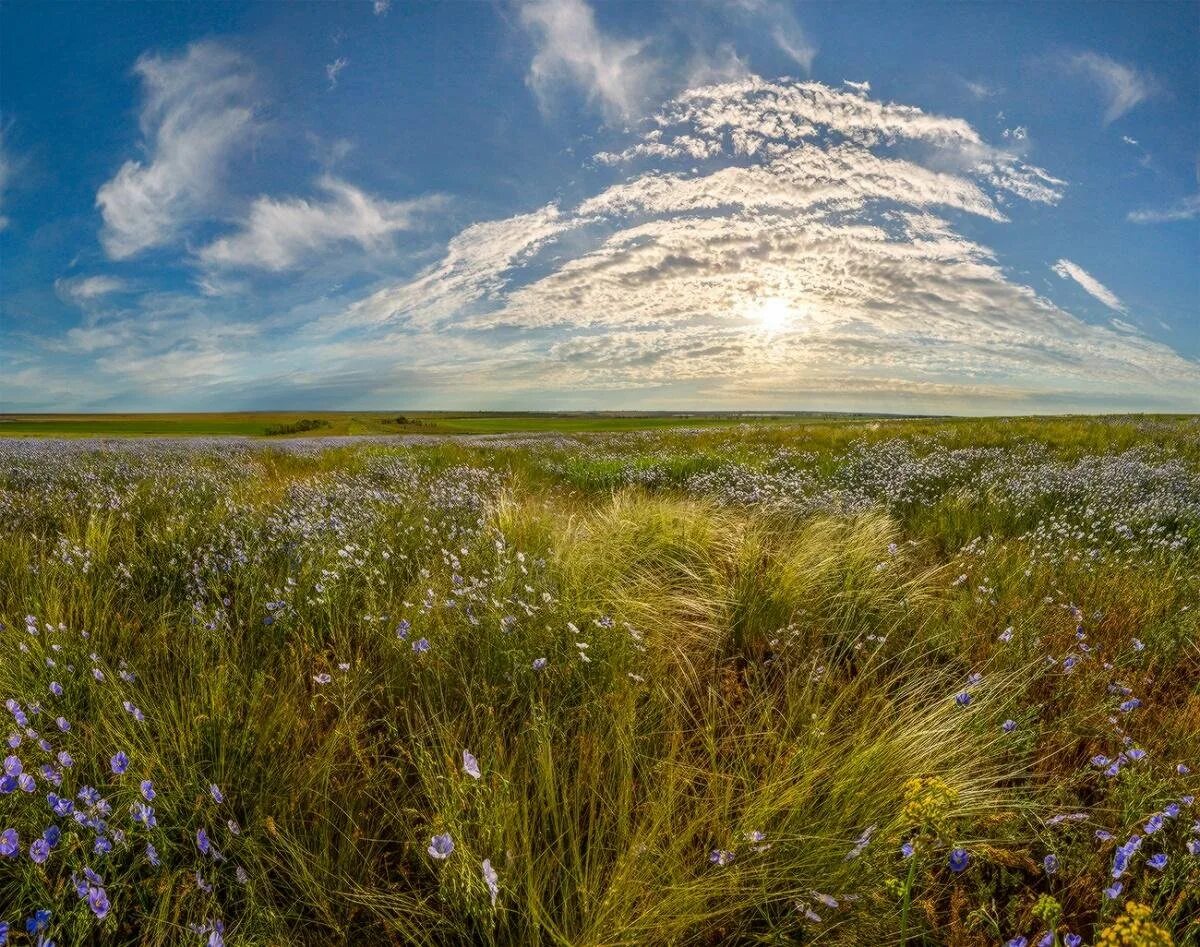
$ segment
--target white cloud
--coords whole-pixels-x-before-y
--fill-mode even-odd
[[[1025,141],[1028,137],[1028,129],[1024,126],[1017,126],[1013,128],[1006,128],[1003,132],[1003,137],[1015,141]]]
[[[625,118],[634,113],[648,92],[658,65],[645,55],[645,41],[617,39],[605,35],[596,23],[593,11],[583,0],[523,0],[519,11],[520,21],[533,38],[537,48],[526,79],[544,104],[548,104],[564,79],[582,89],[590,102],[597,103],[611,120]]]
[[[373,15],[380,16],[386,15],[391,5],[391,0],[373,0]]]
[[[1154,94],[1158,86],[1153,78],[1147,74],[1103,55],[1089,51],[1073,55],[1069,60],[1069,67],[1088,76],[1100,88],[1107,100],[1103,124],[1108,125]]]
[[[0,231],[6,229],[9,223],[9,218],[3,214],[6,192],[10,187],[16,171],[15,163],[5,144],[6,127],[0,120]]]
[[[843,79],[843,85],[857,92],[865,94],[869,93],[871,89],[869,81],[856,82],[851,80]]]
[[[385,249],[392,234],[413,228],[423,213],[441,205],[441,199],[433,197],[394,202],[374,198],[349,184],[325,174],[316,184],[328,196],[322,201],[312,201],[299,198],[279,200],[263,196],[254,201],[240,230],[231,235],[220,238],[199,251],[199,260],[210,266],[247,269],[254,268],[279,271],[293,267],[328,246],[353,243],[365,250]]]
[[[140,127],[148,160],[128,160],[113,178],[99,189],[96,202],[104,218],[101,240],[110,258],[123,259],[175,239],[186,225],[202,215],[219,190],[220,177],[234,148],[251,134],[255,125],[254,77],[245,58],[214,43],[197,43],[175,58],[144,54],[134,67],[142,82],[144,99],[140,115]]]
[[[1156,209],[1143,209],[1130,212],[1126,217],[1130,222],[1142,224],[1174,222],[1194,219],[1200,215],[1200,194],[1186,196],[1165,207]]]
[[[339,75],[349,64],[349,59],[345,57],[339,57],[333,62],[326,65],[325,70],[331,89],[336,87]]]
[[[998,95],[1001,91],[998,87],[983,81],[973,80],[963,80],[964,85],[969,93],[975,98],[980,100]]]
[[[1139,142],[1135,139],[1127,135],[1123,135],[1122,140],[1123,142],[1132,146],[1138,146]]]
[[[1053,271],[1064,279],[1072,279],[1089,294],[1109,308],[1124,314],[1127,310],[1124,304],[1116,295],[1080,266],[1072,261],[1065,259],[1060,259],[1052,267]]]
[[[1069,391],[1087,399],[1154,398],[1168,379],[1181,391],[1200,391],[1200,369],[1167,347],[1118,325],[1090,325],[1010,277],[988,247],[958,231],[963,214],[1001,226],[1024,200],[1055,204],[1065,183],[982,139],[968,122],[814,83],[769,82],[752,77],[683,92],[652,116],[628,147],[596,156],[601,169],[627,164],[633,173],[618,183],[605,183],[578,203],[472,226],[453,239],[442,262],[323,319],[310,330],[318,339],[345,330],[380,335],[402,331],[503,339],[526,355],[508,381],[561,392],[696,388],[735,405],[768,392],[859,392],[864,399],[891,391],[962,410],[965,393],[1000,399],[1058,397]],[[786,314],[781,330],[758,318],[765,308]]]
[[[127,283],[121,278],[108,275],[97,275],[88,277],[69,279],[59,279],[55,285],[59,293],[65,298],[78,304],[84,304],[127,289]]]

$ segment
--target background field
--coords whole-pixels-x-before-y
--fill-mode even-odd
[[[324,426],[288,436],[370,435],[393,434],[481,434],[535,431],[560,432],[615,431],[697,426],[718,427],[739,424],[775,424],[818,419],[850,420],[862,416],[809,413],[784,414],[624,413],[498,413],[476,412],[244,412],[238,413],[138,414],[0,414],[0,436],[187,436],[220,435],[265,436],[269,428],[289,425],[308,419],[324,422]]]

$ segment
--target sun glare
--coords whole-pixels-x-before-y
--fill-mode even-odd
[[[779,333],[789,327],[793,320],[793,310],[787,301],[777,296],[764,300],[756,306],[752,313],[753,317],[765,331],[771,334]]]

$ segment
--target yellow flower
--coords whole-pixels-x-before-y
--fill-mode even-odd
[[[958,792],[939,777],[917,777],[907,781],[904,786],[904,801],[903,816],[906,822],[919,825],[935,825],[945,819],[958,797]]]
[[[1173,941],[1170,933],[1151,920],[1151,909],[1146,905],[1130,901],[1125,905],[1125,912],[1100,934],[1095,947],[1172,947]]]

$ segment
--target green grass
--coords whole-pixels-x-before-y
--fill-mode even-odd
[[[530,432],[606,432],[688,427],[727,427],[746,424],[767,425],[790,424],[813,415],[755,415],[616,413],[535,413],[371,412],[312,412],[181,413],[177,414],[0,414],[0,436],[44,436],[67,437],[98,436],[193,436],[216,435],[265,436],[275,429],[309,419],[326,422],[318,429],[290,433],[306,436],[407,434],[488,434]]]
[[[1093,942],[1132,896],[1180,943],[1196,942],[1200,859],[1185,848],[1197,810],[1184,811],[1146,841],[1120,900],[1105,901],[1114,844],[1095,841],[1097,827],[1123,839],[1196,785],[1200,762],[1200,441],[1193,418],[847,421],[599,433],[574,443],[359,445],[314,452],[261,445],[195,450],[186,445],[43,453],[35,442],[0,447],[0,695],[44,708],[31,725],[75,759],[59,792],[96,786],[126,837],[97,857],[92,830],[62,819],[63,839],[41,867],[25,851],[51,819],[44,792],[0,794],[0,827],[19,831],[21,855],[0,861],[0,919],[20,928],[36,906],[50,908],[58,944],[202,944],[189,927],[223,919],[227,944],[612,945],[673,944],[991,945],[1039,932],[1038,897],[1053,896],[1066,928]],[[86,865],[100,872],[113,908],[98,921],[68,881]],[[1122,751],[1122,732],[1148,755],[1108,778],[1088,760]],[[141,779],[154,781],[156,829],[131,822]],[[431,836],[447,832],[456,846],[444,862],[426,854]],[[43,754],[28,738],[15,752],[37,774]],[[226,860],[201,855],[194,834],[203,827]],[[482,875],[484,858],[499,876],[495,905]],[[971,854],[961,875],[947,867],[953,848]],[[463,772],[463,749],[479,759],[480,780]],[[1122,713],[1118,682],[1143,702]],[[1143,865],[1158,850],[1171,856],[1161,873]],[[121,777],[109,765],[118,749],[131,760]],[[733,852],[729,865],[710,864],[712,851]]]

